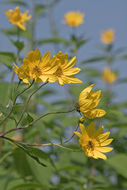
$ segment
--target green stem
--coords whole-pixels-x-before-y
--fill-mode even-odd
[[[5,132],[0,134],[0,137],[4,136],[10,133],[18,130],[22,130],[29,127],[31,125],[38,121],[42,118],[46,117],[47,115],[56,114],[68,113],[73,111],[76,109],[72,109],[72,110],[60,112],[50,112],[42,115],[35,120],[30,123],[27,125],[23,127],[17,128],[17,127],[9,130]]]
[[[38,147],[43,146],[41,147],[46,146],[57,146],[61,148],[75,152],[80,152],[79,148],[78,150],[74,150],[70,148],[69,148],[57,143],[52,143],[38,144],[30,144],[18,141],[16,141],[10,138],[3,136],[0,137],[4,139],[5,139],[14,143],[14,144],[18,143],[26,146],[31,146],[35,147],[33,146]]]
[[[9,118],[13,111],[14,107],[16,103],[17,98],[27,90],[33,85],[34,81],[30,84],[32,85],[30,85],[21,92],[18,94],[17,94],[15,98],[11,109],[9,113],[0,123],[0,125],[1,125]]]
[[[18,122],[17,123],[16,128],[18,126],[22,119],[26,111],[31,98],[41,87],[46,85],[48,82],[47,82],[43,84],[32,93],[28,98],[25,106],[20,118]]]

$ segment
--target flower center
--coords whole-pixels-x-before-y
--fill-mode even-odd
[[[41,71],[39,67],[37,66],[35,66],[32,71],[32,74],[39,75],[41,75]]]
[[[62,70],[59,66],[55,73],[56,76],[60,77],[62,74]]]
[[[92,141],[90,140],[89,139],[87,146],[88,149],[93,149],[94,147],[94,145]]]

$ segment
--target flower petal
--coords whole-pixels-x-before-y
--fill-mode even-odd
[[[87,132],[89,136],[89,137],[93,137],[94,136],[94,132],[95,128],[94,122],[91,122],[88,128]]]
[[[94,151],[94,153],[95,157],[100,158],[106,160],[107,159],[106,155],[105,155],[102,153],[98,151]]]
[[[101,146],[105,146],[110,144],[113,140],[113,138],[106,140],[102,142],[101,141]]]
[[[104,153],[112,151],[114,149],[111,147],[96,147],[96,150]]]
[[[97,117],[101,117],[105,115],[106,113],[104,110],[100,109],[93,109],[88,111],[82,114],[85,114],[83,115],[90,119],[93,119]]]

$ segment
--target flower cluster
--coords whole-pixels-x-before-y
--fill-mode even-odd
[[[47,81],[51,83],[58,81],[59,85],[64,85],[65,82],[67,84],[72,83],[81,83],[83,82],[79,79],[73,76],[71,76],[76,74],[81,70],[78,68],[71,68],[74,66],[76,59],[76,57],[73,57],[68,63],[68,57],[67,53],[63,54],[61,51],[51,58],[50,50],[41,57],[41,54],[39,50],[37,49],[34,51],[30,51],[28,54],[27,58],[24,58],[23,60],[23,64],[19,67],[16,65],[15,64],[14,70],[18,75],[18,77],[25,83],[29,83],[30,78],[36,82],[47,82]]]
[[[25,30],[26,30],[25,23],[26,22],[31,19],[31,15],[27,16],[28,15],[28,11],[27,11],[23,13],[22,14],[19,8],[20,7],[17,7],[13,10],[12,9],[8,10],[5,10],[6,15],[7,15],[9,20],[12,24],[17,25],[20,29]]]

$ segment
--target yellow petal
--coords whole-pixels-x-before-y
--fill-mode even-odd
[[[100,109],[91,109],[93,110],[89,110],[88,112],[83,113],[85,117],[90,118],[88,119],[93,119],[97,117],[101,117],[105,115],[106,113],[104,110]]]
[[[82,136],[79,132],[75,131],[74,130],[74,134],[78,136],[80,138]]]
[[[65,71],[71,68],[75,65],[76,57],[77,56],[74,57],[67,63],[63,65],[63,67],[64,71]]]
[[[80,69],[78,68],[72,68],[70,69],[69,69],[63,72],[65,74],[63,75],[69,76],[77,74],[79,71],[80,73]]]
[[[100,134],[98,137],[98,138],[100,142],[103,142],[104,141],[109,137],[110,133],[111,132],[107,132],[103,134]]]
[[[107,159],[106,155],[105,155],[102,153],[98,151],[94,151],[95,156],[98,158],[100,158],[106,160]]]
[[[66,80],[68,80],[68,84],[71,83],[81,83],[83,82],[79,79],[75,77],[71,76],[66,76]]]
[[[112,151],[114,149],[111,147],[96,147],[96,150],[104,153]]]
[[[81,122],[80,124],[80,128],[81,132],[83,135],[87,135],[88,137],[87,131],[85,125],[84,126]]]
[[[89,126],[87,131],[89,136],[89,137],[93,137],[94,136],[94,132],[95,128],[94,122],[91,122]]]
[[[79,102],[78,100],[79,104],[79,105],[83,103],[82,102],[88,95],[91,91],[94,85],[93,83],[92,85],[91,85],[83,90],[80,94],[79,97]]]
[[[113,140],[112,138],[107,140],[106,140],[102,142],[101,141],[101,146],[105,146],[110,144]]]
[[[101,128],[99,128],[96,132],[94,136],[95,136],[95,138],[99,136],[101,134],[102,134],[104,127],[105,126],[101,126]]]
[[[43,66],[47,65],[50,60],[51,54],[49,50],[48,52],[47,52],[42,56],[41,60],[41,64],[43,64]],[[53,60],[54,60],[54,59],[53,58]]]

